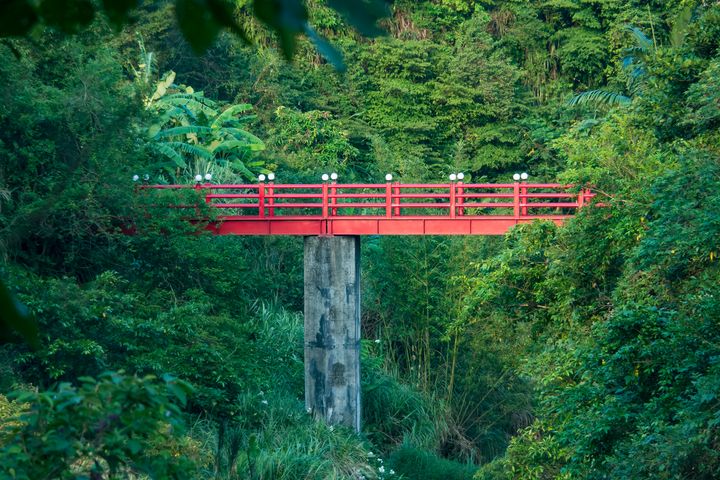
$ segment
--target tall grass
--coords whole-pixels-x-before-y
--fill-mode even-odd
[[[260,480],[349,479],[375,479],[375,469],[368,462],[368,449],[362,438],[347,429],[329,426],[312,418],[304,409],[303,342],[303,315],[285,310],[276,303],[257,303],[253,308],[254,315],[249,325],[256,336],[255,348],[248,363],[258,370],[257,377],[268,380],[260,384],[260,389],[248,390],[235,400],[238,415],[219,424],[198,423],[194,429],[196,434],[206,439],[210,437],[215,448],[215,478],[225,480],[243,479]]]
[[[396,377],[369,366],[363,370],[362,395],[364,430],[370,440],[382,450],[388,451],[404,442],[408,442],[430,450],[438,450],[443,440],[449,432],[445,405],[438,399],[431,398],[407,385],[400,383]]]
[[[348,429],[329,426],[306,413],[303,398],[303,315],[287,311],[275,303],[258,303],[253,308],[253,319],[249,321],[257,338],[248,363],[258,370],[257,377],[269,379],[258,389],[248,390],[235,400],[238,415],[219,424],[198,422],[193,430],[203,445],[214,444],[215,462],[207,471],[214,471],[213,478],[225,480],[244,479],[258,480],[353,479],[374,479],[381,475],[369,451],[389,453],[400,448],[393,456],[401,468],[405,468],[403,461],[412,454],[433,468],[451,467],[460,472],[469,471],[462,465],[454,462],[444,463],[433,452],[439,452],[454,430],[448,423],[449,411],[443,402],[400,382],[397,377],[384,371],[382,359],[364,350],[362,359],[363,437]]]
[[[441,458],[436,454],[405,444],[393,452],[388,462],[396,472],[408,480],[471,480],[477,470],[475,466],[461,463]]]

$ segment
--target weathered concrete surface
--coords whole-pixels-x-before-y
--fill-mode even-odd
[[[360,394],[360,239],[357,235],[331,237],[305,237],[304,253],[305,400],[306,408],[329,423],[346,425],[360,431],[361,402]]]

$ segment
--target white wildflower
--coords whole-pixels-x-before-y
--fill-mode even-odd
[[[378,469],[378,470],[380,473],[384,473],[385,471],[385,470],[384,466],[381,465]]]

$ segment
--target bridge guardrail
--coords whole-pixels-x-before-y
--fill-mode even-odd
[[[344,184],[332,183],[310,184],[279,184],[262,182],[254,184],[147,185],[139,186],[143,190],[167,190],[192,188],[200,194],[206,204],[221,211],[220,216],[234,216],[281,219],[293,219],[297,217],[326,219],[342,217],[401,218],[424,216],[444,216],[450,218],[500,215],[521,218],[571,215],[594,198],[595,194],[586,189],[574,193],[572,185],[545,183],[474,184],[458,182],[439,184],[406,184],[395,182],[380,184]],[[183,205],[179,208],[194,208],[194,205]]]

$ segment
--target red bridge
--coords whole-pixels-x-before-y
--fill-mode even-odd
[[[438,184],[405,184],[396,182],[381,184],[278,184],[261,182],[256,184],[236,185],[209,184],[185,185],[146,185],[139,187],[142,192],[194,190],[217,215],[206,228],[219,235],[293,235],[316,236],[351,235],[501,235],[514,225],[529,223],[535,220],[549,220],[560,225],[596,195],[585,189],[578,191],[570,185],[516,182],[507,184],[476,184],[457,182]],[[181,208],[196,208],[198,205],[180,205]]]

